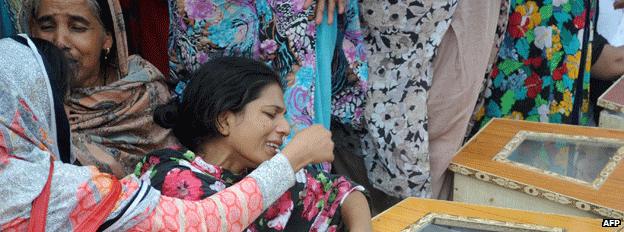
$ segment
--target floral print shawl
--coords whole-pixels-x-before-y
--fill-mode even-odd
[[[449,25],[458,2],[457,0],[416,0],[400,1],[378,0],[365,0],[361,3],[366,34],[366,40],[371,70],[370,75],[370,88],[364,113],[367,125],[366,132],[362,136],[362,151],[369,180],[372,185],[389,195],[401,198],[413,196],[418,197],[430,197],[432,193],[430,171],[427,105],[428,93],[431,86],[433,69],[432,60]]]
[[[246,231],[335,231],[341,222],[340,215],[340,205],[350,192],[356,190],[363,191],[363,187],[358,186],[341,176],[335,176],[316,171],[309,167],[297,173],[295,185],[286,192],[248,227]],[[180,150],[164,149],[152,152],[146,156],[142,162],[138,164],[135,174],[145,180],[150,180],[152,186],[161,191],[163,195],[189,200],[200,200],[212,195],[240,181],[245,176],[235,174],[218,166],[207,163],[200,157],[188,150]]]
[[[224,1],[169,0],[170,24],[169,50],[170,64],[170,74],[172,81],[187,80],[189,74],[198,69],[199,65],[214,57],[225,56],[245,56],[264,61],[275,69],[281,77],[285,88],[285,100],[287,108],[287,119],[295,132],[307,127],[315,121],[314,99],[315,93],[315,77],[318,72],[317,68],[316,45],[317,28],[313,18],[314,5],[308,9],[303,9],[304,0],[258,0]],[[320,77],[332,79],[332,114],[344,123],[359,125],[367,86],[366,82],[368,71],[362,33],[359,25],[357,1],[350,1],[345,14],[338,17],[338,38],[332,64],[332,77]],[[176,90],[179,96],[182,92],[185,83],[181,82]]]
[[[508,26],[503,43],[498,54],[498,59],[489,77],[490,87],[485,93],[485,102],[476,115],[477,123],[475,129],[484,126],[491,118],[500,117],[543,122],[587,125],[589,123],[588,110],[589,83],[591,60],[591,45],[593,38],[596,0],[518,1],[512,1]]]

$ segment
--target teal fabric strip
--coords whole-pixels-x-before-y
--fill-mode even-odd
[[[11,12],[10,12],[8,3],[4,0],[0,0],[0,38],[3,38],[11,36],[15,34],[15,30],[11,16]]]
[[[314,124],[321,124],[328,129],[330,129],[331,111],[331,68],[334,51],[336,46],[337,28],[337,20],[335,16],[332,25],[327,24],[328,17],[326,9],[323,16],[323,22],[317,26],[316,53],[316,68],[317,70],[315,80],[315,92],[314,109],[315,111]],[[334,10],[334,15],[337,16],[337,12],[335,8],[330,10]]]

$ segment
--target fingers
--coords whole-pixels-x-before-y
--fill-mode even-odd
[[[311,6],[314,1],[315,0],[306,0],[304,3],[303,9],[307,9]]]
[[[348,0],[339,0],[338,3],[338,14],[342,14],[346,11],[345,10]]]
[[[323,13],[325,6],[325,0],[319,0],[317,1],[316,12],[316,20],[315,20],[317,25],[321,23],[323,19]]]
[[[317,0],[317,5],[315,11],[316,16],[315,17],[315,22],[317,25],[322,23],[324,10],[327,9],[328,11],[328,19],[327,23],[331,25],[334,21],[335,11],[336,7],[338,8],[338,14],[343,14],[346,10],[347,5],[349,0]],[[306,1],[303,7],[307,9],[311,5],[313,0],[306,0]],[[338,5],[336,6],[336,1]],[[327,7],[326,9],[326,5],[328,5]]]
[[[336,4],[336,0],[327,0],[329,1],[328,10],[328,19],[327,23],[331,25],[332,24],[334,19],[334,15]]]

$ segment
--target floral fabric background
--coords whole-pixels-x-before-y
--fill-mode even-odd
[[[328,175],[323,172],[317,172],[309,167],[296,173],[296,183],[249,226],[246,231],[335,231],[341,222],[340,211],[341,202],[350,193],[356,190],[363,191],[363,187],[355,185],[344,177]],[[243,179],[245,174],[235,174],[218,166],[206,163],[202,158],[189,151],[180,151],[168,149],[153,151],[138,165],[135,174],[145,180],[149,178],[152,186],[161,191],[163,195],[189,200],[200,200],[219,192]]]
[[[418,0],[402,1],[364,0],[361,4],[371,69],[369,82],[371,87],[368,95],[365,116],[367,123],[367,130],[362,137],[363,153],[369,179],[373,186],[392,196],[404,198],[409,196],[424,197],[431,197],[430,164],[428,150],[427,114],[426,107],[427,98],[432,79],[432,61],[437,48],[450,24],[458,0]]]
[[[477,124],[476,129],[486,124],[491,118],[500,117],[532,121],[587,125],[589,121],[588,113],[589,81],[591,61],[591,46],[595,16],[596,0],[573,0],[531,1],[513,0],[511,4],[509,22],[503,43],[499,51],[497,63],[490,74],[491,87],[485,92],[485,102],[476,114]]]
[[[252,0],[232,1],[212,0],[208,1],[188,0],[169,0],[170,14],[169,54],[170,60],[170,75],[173,82],[181,80],[176,89],[177,94],[181,95],[188,75],[213,57],[226,56],[245,56],[264,61],[280,74],[285,90],[285,100],[287,108],[287,117],[294,132],[307,127],[315,121],[314,96],[316,68],[316,37],[317,29],[313,19],[315,6],[303,10],[304,0],[287,1],[283,0]],[[368,72],[364,45],[358,17],[357,1],[351,1],[345,13],[338,18],[338,40],[332,64],[332,79],[332,111],[334,116],[339,117],[341,122],[359,125],[367,87],[366,83]]]

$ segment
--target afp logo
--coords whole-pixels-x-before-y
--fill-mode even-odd
[[[602,227],[618,227],[618,226],[622,225],[622,223],[621,219],[603,219],[602,223]]]

